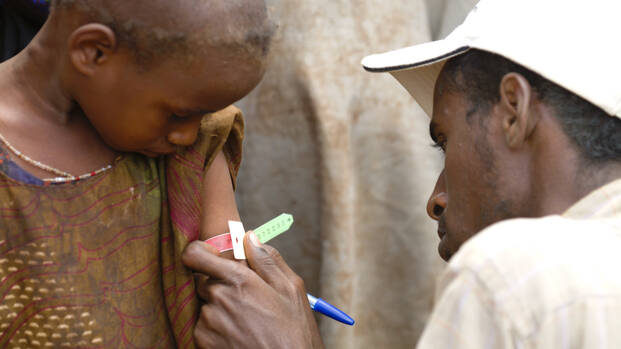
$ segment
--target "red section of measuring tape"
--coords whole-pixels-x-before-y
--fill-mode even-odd
[[[219,250],[220,252],[224,252],[229,251],[233,249],[232,241],[231,238],[230,233],[224,233],[226,234],[219,235],[211,238],[205,241],[207,243],[213,246]]]

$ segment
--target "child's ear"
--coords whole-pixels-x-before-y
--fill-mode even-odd
[[[117,39],[114,31],[107,26],[100,24],[92,23],[80,27],[73,32],[69,40],[69,53],[71,62],[78,71],[86,75],[92,75],[99,65],[106,63],[117,50]]]

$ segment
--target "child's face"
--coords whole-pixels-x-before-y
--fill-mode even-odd
[[[174,152],[177,146],[187,146],[193,144],[196,139],[201,120],[204,114],[217,111],[226,107],[243,97],[255,87],[262,77],[262,67],[234,57],[211,57],[189,66],[169,60],[141,73],[128,55],[115,58],[105,65],[92,82],[76,93],[75,97],[82,109],[105,143],[115,150],[127,152],[137,152],[151,157]]]

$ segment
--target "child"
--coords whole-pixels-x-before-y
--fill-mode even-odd
[[[232,189],[241,158],[242,120],[238,111],[231,107],[221,110],[250,92],[262,77],[271,31],[263,0],[161,0],[139,1],[112,0],[53,0],[50,16],[39,33],[22,53],[0,65],[0,300],[0,348],[66,347],[147,348],[193,347],[192,331],[198,307],[192,276],[180,263],[180,255],[187,243],[226,232],[228,219],[239,219]]]

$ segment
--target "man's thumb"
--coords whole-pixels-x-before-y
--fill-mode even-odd
[[[264,281],[273,286],[283,282],[283,278],[287,277],[283,272],[281,265],[285,263],[277,250],[272,247],[262,244],[259,240],[255,233],[251,231],[244,238],[244,247],[249,267],[257,273]]]

